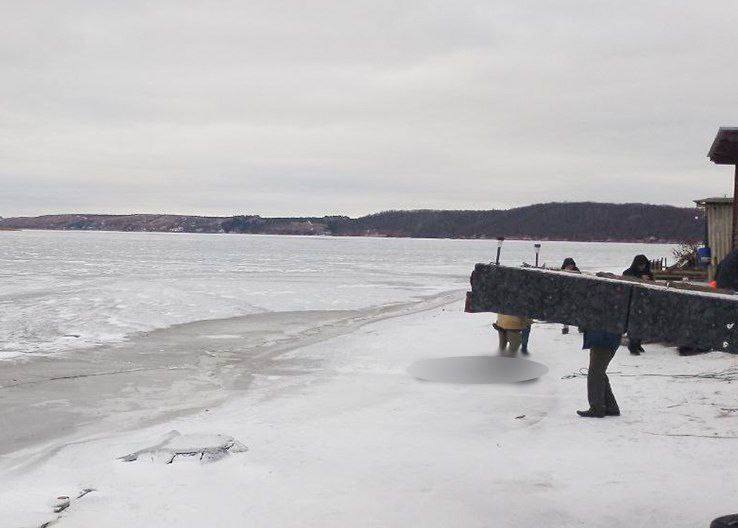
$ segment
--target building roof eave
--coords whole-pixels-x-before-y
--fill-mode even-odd
[[[712,144],[708,153],[709,160],[717,164],[723,164],[738,165],[738,127],[720,127]]]
[[[699,206],[710,205],[716,205],[720,204],[727,205],[731,205],[733,202],[733,198],[727,197],[709,197],[711,198],[706,198],[695,200],[694,199],[694,203]]]

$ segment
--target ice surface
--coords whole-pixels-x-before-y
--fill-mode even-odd
[[[734,389],[737,357],[718,352],[681,358],[675,350],[647,344],[644,356],[632,356],[622,347],[608,369],[623,416],[598,420],[579,419],[574,410],[586,407],[586,377],[578,374],[589,358],[578,334],[561,335],[560,325],[534,324],[530,340],[531,358],[549,367],[549,373],[534,382],[518,384],[446,384],[418,382],[405,371],[416,360],[497,349],[491,314],[464,314],[462,301],[356,327],[353,331],[283,351],[264,364],[236,364],[236,370],[253,373],[253,383],[223,405],[172,419],[140,430],[129,430],[123,410],[104,421],[93,421],[84,432],[0,457],[0,526],[38,526],[52,515],[48,500],[59,495],[72,495],[84,485],[99,490],[65,510],[60,526],[108,528],[147,526],[162,528],[200,528],[204,526],[321,527],[546,527],[554,528],[664,525],[673,528],[708,526],[711,519],[736,510],[738,468],[733,462],[738,434],[738,409]],[[154,444],[173,429],[185,434],[227,435],[249,444],[246,455],[226,457],[216,464],[182,463],[160,464],[120,462],[116,457]],[[192,335],[234,334],[234,322],[214,321],[162,332],[171,337],[185,329]],[[142,405],[152,395],[143,392],[130,395]]]
[[[0,261],[0,359],[18,359],[24,354],[45,354],[118,341],[133,333],[194,321],[273,311],[328,310],[350,310],[401,302],[449,290],[466,288],[474,263],[491,261],[496,250],[496,241],[476,240],[444,240],[137,233],[19,231],[2,233]],[[658,257],[670,255],[670,246],[627,244],[600,244],[544,242],[540,261],[556,267],[566,256],[573,256],[582,270],[620,271],[628,266],[636,252]],[[502,254],[503,262],[513,264],[534,260],[532,242],[506,241]]]

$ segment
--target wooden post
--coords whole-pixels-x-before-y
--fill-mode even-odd
[[[732,234],[732,249],[738,248],[738,163],[735,166],[734,190],[733,203],[733,211]]]

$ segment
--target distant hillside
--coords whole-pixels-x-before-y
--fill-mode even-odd
[[[64,214],[33,217],[21,217],[0,219],[0,227],[23,229],[129,231],[154,232],[224,233],[222,232],[285,234],[329,234],[322,218],[313,223],[308,219],[272,219],[255,216],[214,217],[179,215],[134,214],[130,215],[76,214]]]
[[[660,241],[677,242],[702,239],[704,230],[703,212],[699,209],[647,204],[615,204],[588,202],[572,203],[547,203],[505,210],[469,211],[435,210],[389,211],[356,218],[340,216],[288,218],[265,218],[257,216],[214,217],[146,214],[128,215],[72,214],[0,219],[0,228],[31,229],[222,233],[284,234],[311,235],[412,237],[437,238],[492,238],[499,237],[547,240],[605,241]]]

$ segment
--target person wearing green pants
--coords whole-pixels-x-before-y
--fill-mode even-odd
[[[587,386],[589,409],[584,411],[576,411],[580,416],[601,418],[607,416],[620,416],[619,407],[612,391],[606,371],[620,344],[621,338],[619,334],[602,331],[585,331],[583,349],[590,349],[590,359],[587,380]]]

